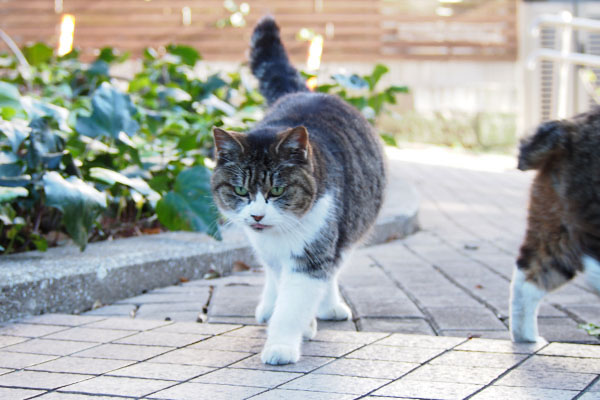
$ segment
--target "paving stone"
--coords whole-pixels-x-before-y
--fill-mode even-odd
[[[600,358],[600,346],[588,345],[573,344],[565,343],[550,343],[549,345],[538,352],[538,354],[543,355],[552,355],[572,357],[593,358]]]
[[[110,400],[129,399],[130,397],[101,396],[83,394],[51,392],[42,396],[38,398],[45,400]]]
[[[152,362],[159,363],[190,365],[197,365],[211,367],[223,367],[249,357],[249,353],[232,352],[228,351],[211,350],[183,348],[184,349],[178,349],[152,359]]]
[[[61,314],[46,314],[30,317],[23,320],[24,323],[33,324],[51,325],[68,326],[79,326],[98,321],[104,318],[101,317],[89,316],[80,315]]]
[[[567,341],[582,342],[599,343],[597,338],[588,335],[586,331],[580,328],[578,323],[569,318],[538,318],[538,327],[540,335],[549,341]]]
[[[507,329],[489,310],[485,308],[447,306],[445,307],[428,307],[428,311],[433,317],[441,329],[487,329]]]
[[[442,364],[438,365],[424,365],[409,374],[404,378],[411,380],[415,380],[429,382],[440,382],[463,383],[486,385],[506,371],[505,368],[469,367]]]
[[[529,369],[543,371],[557,371],[564,372],[585,373],[600,374],[600,363],[597,359],[589,358],[563,357],[534,355],[518,367],[521,369]]]
[[[102,317],[112,317],[127,318],[134,314],[137,306],[130,304],[115,304],[104,306],[88,311],[84,314],[85,316]]]
[[[598,394],[596,393],[587,392],[577,399],[580,400],[598,400]]]
[[[150,312],[143,306],[136,315],[136,319],[141,319],[160,320],[178,322],[195,322],[199,320],[199,315],[203,314],[200,310],[190,311],[154,311]]]
[[[285,372],[299,372],[306,373],[314,370],[321,366],[334,360],[334,358],[328,357],[317,357],[302,355],[299,361],[293,364],[277,365],[264,364],[260,358],[260,354],[252,356],[230,366],[232,368],[243,368],[257,370],[282,371]]]
[[[83,327],[75,327],[45,336],[45,339],[58,339],[72,341],[81,341],[90,342],[105,343],[128,336],[132,335],[133,332],[124,330],[104,329],[95,329]]]
[[[0,351],[0,367],[20,369],[23,368],[58,358],[58,356],[36,354],[20,353],[15,353]]]
[[[494,386],[496,385],[485,388],[485,389],[471,398],[473,400],[487,400],[510,399],[533,399],[556,400],[569,400],[574,398],[574,396],[578,394],[578,391],[548,389],[524,387]]]
[[[254,316],[237,317],[221,316],[211,316],[209,315],[208,319],[208,323],[225,324],[253,325],[258,325],[257,321],[255,320]]]
[[[156,346],[181,347],[212,337],[209,335],[203,335],[152,331],[145,331],[114,341],[114,343],[129,344],[139,345]]]
[[[417,318],[360,318],[357,324],[360,331],[371,331],[394,332],[418,334],[429,334],[433,336],[434,332],[429,323],[425,319]]]
[[[255,309],[258,303],[263,288],[259,286],[241,285],[233,286],[220,286],[216,287],[213,296],[209,310],[209,316],[250,317],[254,317]]]
[[[98,375],[124,367],[133,363],[132,361],[117,360],[109,359],[90,359],[78,357],[64,357],[33,366],[26,368],[30,370],[51,372],[74,373]]]
[[[179,381],[185,381],[193,378],[213,371],[213,368],[191,365],[179,365],[173,364],[168,366],[164,364],[160,363],[144,362],[118,369],[107,374],[107,375],[129,377],[152,379]]]
[[[222,384],[206,384],[189,382],[178,385],[159,392],[155,393],[148,397],[152,399],[181,400],[241,400],[249,398],[266,390],[265,388],[233,386]]]
[[[23,342],[28,340],[28,338],[14,336],[10,336],[0,335],[0,348]]]
[[[407,347],[388,346],[373,344],[362,348],[347,355],[346,358],[355,358],[371,360],[378,360],[417,363],[423,363],[445,351],[442,349],[434,349]]]
[[[566,307],[569,311],[577,315],[581,319],[591,323],[598,323],[600,319],[600,304],[590,304],[586,305],[573,305]]]
[[[242,328],[229,331],[224,334],[224,336],[233,336],[253,338],[257,338],[266,339],[267,337],[267,328],[263,324],[259,326],[243,326]]]
[[[335,321],[318,320],[317,326],[318,330],[325,330],[348,331],[356,331],[357,329],[356,325],[353,320]]]
[[[318,392],[302,390],[275,389],[260,394],[251,398],[254,400],[351,400],[356,398],[352,395],[346,395],[338,393],[334,393]]]
[[[48,326],[32,324],[16,323],[11,325],[0,327],[0,334],[3,335],[16,336],[21,337],[36,338],[67,329],[67,327],[63,326]]]
[[[479,367],[502,368],[506,369],[515,365],[527,357],[525,354],[503,354],[479,352],[452,350],[431,361],[431,364],[446,365],[473,367]]]
[[[91,378],[92,375],[73,374],[61,373],[56,373],[33,371],[17,371],[0,376],[0,386],[12,386],[25,388],[42,389],[53,389]]]
[[[114,329],[118,327],[119,330],[123,330],[142,331],[156,328],[168,325],[173,323],[167,321],[145,320],[140,320],[129,318],[106,318],[106,319],[88,324],[86,327],[93,328]]]
[[[32,340],[14,345],[5,347],[2,349],[8,352],[18,352],[39,354],[52,355],[60,355],[62,356],[72,354],[98,345],[96,343],[61,340],[33,339]]]
[[[409,398],[421,398],[445,400],[461,400],[480,389],[482,385],[442,382],[425,382],[409,380],[403,378],[388,385],[372,393],[377,396],[387,396]]]
[[[204,375],[200,377],[193,379],[192,382],[202,383],[217,384],[225,383],[231,385],[273,388],[303,375],[298,373],[271,371],[253,370],[229,368],[225,368]]]
[[[106,376],[100,376],[65,387],[59,391],[90,393],[91,394],[114,395],[142,397],[146,395],[173,385],[174,382],[154,379],[144,379]]]
[[[199,287],[192,291],[187,290],[168,293],[162,292],[162,293],[153,291],[142,295],[129,298],[118,301],[116,304],[141,304],[146,305],[154,303],[158,303],[162,304],[169,303],[183,303],[206,304],[209,295],[209,291],[208,287]]]
[[[1,368],[0,369],[0,375],[3,375],[13,371],[13,369]]]
[[[599,379],[590,387],[588,389],[589,392],[600,392],[600,379]]]
[[[322,374],[339,375],[371,378],[392,379],[396,379],[419,366],[417,363],[396,362],[376,360],[350,359],[343,358],[334,361],[314,371],[315,374]]]
[[[301,353],[302,355],[322,357],[340,357],[362,346],[361,344],[351,343],[337,343],[313,341],[309,341],[302,344]]]
[[[385,284],[372,287],[348,288],[344,290],[345,295],[354,306],[355,313],[354,317],[423,317],[422,313],[400,289],[390,284]]]
[[[407,347],[411,347],[445,349],[449,349],[464,342],[466,340],[459,338],[447,337],[431,336],[419,335],[399,334],[397,333],[377,342],[377,344],[382,345]]]
[[[0,388],[0,398],[4,400],[21,400],[28,399],[37,395],[44,393],[44,391],[42,390],[20,389],[16,388]]]
[[[546,343],[515,343],[511,341],[479,338],[473,338],[455,348],[456,350],[471,351],[484,352],[499,353],[522,354],[530,354],[534,353],[546,345]]]
[[[264,346],[265,340],[263,339],[229,336],[216,336],[190,346],[188,348],[196,349],[219,350],[256,353],[260,352]]]
[[[281,389],[293,389],[335,393],[359,395],[363,395],[372,391],[390,382],[390,380],[382,379],[343,376],[337,375],[309,374],[294,380],[281,386]]]
[[[390,334],[379,332],[352,332],[342,331],[320,330],[312,341],[320,341],[338,343],[370,344],[389,335]]]
[[[173,349],[172,347],[144,346],[119,344],[118,344],[103,344],[93,348],[82,351],[76,354],[77,357],[97,358],[102,358],[122,360],[126,360],[141,361],[167,352]]]
[[[240,329],[241,325],[225,324],[213,324],[189,322],[176,322],[168,325],[153,329],[154,332],[169,332],[185,334],[211,335],[215,335]]]
[[[504,386],[517,386],[532,387],[552,389],[577,390],[582,390],[597,377],[592,374],[572,373],[553,371],[542,371],[518,368],[511,371],[505,376],[496,382],[497,385]]]
[[[497,339],[510,340],[510,334],[507,327],[506,329],[500,330],[479,330],[475,329],[463,330],[452,329],[446,330],[440,330],[439,334],[445,336],[449,336],[467,338],[474,338]]]

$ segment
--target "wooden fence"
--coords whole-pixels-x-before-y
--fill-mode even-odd
[[[89,56],[94,49],[111,46],[138,54],[146,47],[157,47],[170,43],[188,44],[198,49],[206,60],[240,61],[244,59],[252,27],[261,16],[267,13],[274,15],[282,29],[282,34],[289,52],[296,61],[305,60],[308,44],[295,38],[302,28],[309,28],[325,37],[323,61],[382,61],[394,59],[442,60],[514,61],[517,55],[517,0],[465,0],[455,3],[425,0],[245,0],[251,11],[244,17],[245,26],[216,28],[219,22],[227,21],[233,13],[224,7],[224,0],[0,0],[0,27],[20,45],[37,40],[57,45],[61,15],[66,12],[76,17],[74,44]],[[0,42],[0,51],[5,50],[4,44]]]

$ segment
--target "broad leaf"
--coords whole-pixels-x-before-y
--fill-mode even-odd
[[[374,89],[381,77],[389,71],[389,68],[382,64],[377,64],[374,68],[374,69],[370,76],[365,76],[365,80],[368,82],[370,91],[371,90],[375,90]]]
[[[0,203],[9,202],[19,197],[27,197],[29,193],[27,189],[23,187],[0,187]]]
[[[149,185],[142,178],[130,178],[118,172],[104,168],[98,167],[92,167],[89,172],[91,177],[112,186],[117,183],[130,187],[148,198],[148,199],[154,207],[156,203],[160,198],[160,195],[149,187]]]
[[[25,158],[30,169],[36,169],[42,162],[45,166],[54,165],[61,160],[55,157],[62,157],[62,152],[64,148],[64,140],[57,132],[50,129],[48,118],[37,118],[32,120],[29,126],[31,129],[28,150]]]
[[[89,117],[83,116],[78,116],[76,124],[76,129],[78,133],[91,137],[106,136],[118,139],[120,132],[124,132],[128,135],[131,136],[139,130],[139,125],[133,118],[137,111],[129,96],[124,94],[105,82],[95,91],[92,100],[92,113]]]
[[[35,99],[29,96],[23,96],[21,100],[22,104],[28,115],[32,119],[45,117],[49,117],[57,122],[59,129],[65,132],[71,132],[71,129],[68,124],[69,115],[69,111],[68,109]]]
[[[42,64],[48,63],[53,56],[53,48],[43,43],[36,43],[32,45],[23,48],[23,52],[29,64],[36,66]]]
[[[2,111],[3,117],[5,113],[4,111],[6,108],[6,112],[9,113],[11,118],[16,115],[23,112],[23,107],[20,100],[21,96],[16,86],[13,85],[6,82],[0,81],[0,111]]]
[[[98,191],[92,186],[88,184],[76,177],[72,176],[65,180],[58,172],[52,171],[46,173],[43,178],[43,184],[46,197],[46,204],[62,211],[63,215],[63,222],[67,231],[76,244],[78,244],[82,251],[85,249],[90,231],[96,218],[102,210],[106,208],[106,195]]]
[[[212,199],[210,188],[210,170],[200,165],[183,171],[177,176],[173,190],[168,193],[158,203],[156,209],[159,221],[170,230],[181,230],[205,232],[220,239],[217,223],[219,215]]]
[[[369,87],[369,84],[366,80],[355,74],[349,76],[340,74],[336,74],[331,77],[338,83],[338,84],[344,88],[355,90],[359,90],[364,89]]]
[[[30,132],[31,128],[28,127],[26,121],[19,119],[15,119],[8,121],[0,120],[0,134],[4,134],[10,144],[13,153],[17,153],[18,150],[22,142],[26,139]]]
[[[193,48],[188,46],[182,45],[167,45],[167,51],[171,54],[178,56],[180,58],[181,62],[190,66],[194,66],[199,59],[201,58],[199,53]]]

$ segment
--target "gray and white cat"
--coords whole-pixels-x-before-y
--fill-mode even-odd
[[[213,197],[221,212],[230,220],[244,229],[255,251],[266,268],[266,281],[256,315],[258,322],[268,322],[268,337],[261,355],[262,361],[269,364],[284,364],[299,360],[302,338],[311,339],[316,333],[316,318],[328,320],[343,320],[351,318],[351,311],[340,296],[337,280],[337,273],[344,260],[373,224],[381,206],[385,182],[383,155],[379,139],[369,124],[358,111],[335,96],[309,92],[297,71],[289,62],[279,35],[279,29],[272,17],[265,17],[256,25],[251,42],[251,68],[270,107],[265,118],[246,133],[231,132],[214,127],[217,163],[212,178]]]

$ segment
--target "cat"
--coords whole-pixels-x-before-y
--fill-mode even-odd
[[[585,279],[596,292],[600,293],[600,107],[587,113],[581,114],[569,120],[552,121],[541,124],[533,135],[521,142],[518,166],[520,170],[534,169],[538,171],[532,183],[526,233],[512,278],[510,308],[510,328],[512,340],[518,342],[534,342],[544,340],[538,336],[537,319],[537,310],[540,302],[545,294],[570,280],[579,272],[583,272]]]
[[[250,67],[269,106],[265,118],[246,133],[242,133],[213,128],[216,163],[211,181],[214,200],[221,213],[234,224],[242,227],[265,270],[265,282],[260,302],[256,309],[256,320],[261,323],[268,322],[267,339],[261,355],[262,362],[269,364],[285,364],[299,361],[302,338],[311,339],[316,333],[316,318],[327,320],[344,320],[352,318],[351,310],[341,297],[337,281],[337,275],[341,265],[373,225],[382,203],[385,184],[385,172],[382,146],[373,129],[360,112],[336,96],[309,91],[297,70],[291,65],[280,37],[279,28],[272,17],[268,16],[259,21],[251,37]]]

